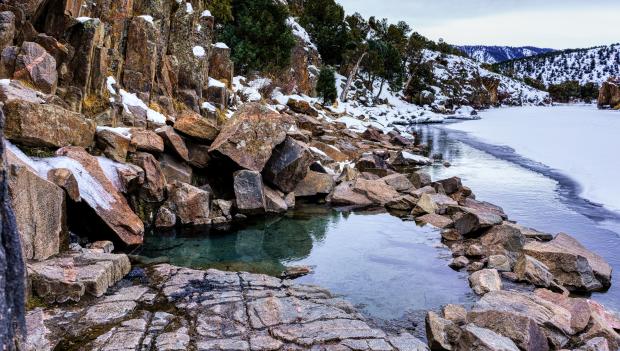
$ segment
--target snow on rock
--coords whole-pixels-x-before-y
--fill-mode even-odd
[[[201,13],[201,17],[212,17],[212,15],[210,11],[209,10],[205,10]]]
[[[117,190],[122,193],[125,193],[126,191],[123,181],[121,180],[119,171],[130,171],[132,170],[130,166],[120,163],[116,162],[105,157],[98,156],[97,160],[107,179],[108,178]]]
[[[111,95],[116,95],[117,93],[114,87],[113,86],[117,83],[114,77],[110,76],[106,78],[106,86],[108,90]]]
[[[93,19],[90,17],[77,17],[76,20],[81,23],[84,23],[91,20]]]
[[[214,112],[216,111],[216,107],[212,104],[208,102],[203,102],[201,106],[201,108],[206,110],[210,112]]]
[[[150,23],[153,24],[153,17],[149,15],[142,15],[137,17],[141,18]]]
[[[213,78],[209,77],[208,84],[209,87],[212,87],[225,88],[225,84],[222,82]]]
[[[414,154],[410,152],[404,151],[402,151],[402,157],[407,160],[414,161],[415,163],[422,164],[431,164],[432,160],[431,159],[424,156]]]
[[[317,48],[313,42],[312,41],[309,34],[307,32],[293,17],[289,17],[287,20],[287,24],[291,29],[294,35],[299,38],[309,47],[315,50],[317,50]]]
[[[121,127],[113,127],[101,126],[97,126],[96,129],[97,132],[104,131],[104,130],[109,131],[122,137],[126,139],[131,139],[131,128]]]
[[[193,14],[193,7],[191,3],[192,2],[186,2],[186,13],[189,14]]]
[[[218,43],[214,44],[214,47],[222,49],[229,49],[229,48],[226,43],[220,42],[216,42]]]
[[[203,57],[206,55],[205,49],[201,46],[194,46],[192,49],[193,55],[196,57],[202,58]]]
[[[123,89],[120,89],[120,93],[124,107],[127,111],[127,112],[131,113],[128,107],[131,106],[138,107],[144,109],[147,113],[147,120],[156,124],[160,125],[164,125],[166,122],[166,117],[162,114],[150,108],[141,100],[134,94],[128,92]]]

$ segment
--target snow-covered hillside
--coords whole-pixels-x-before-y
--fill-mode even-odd
[[[540,80],[545,84],[556,84],[571,80],[579,81],[582,84],[592,82],[600,84],[612,76],[620,76],[620,44],[614,44],[609,46],[605,46],[588,49],[570,50],[504,62],[497,65],[501,72],[508,74],[512,73],[517,77],[521,78],[528,77]]]
[[[470,45],[464,45],[457,48],[464,52],[473,59],[479,62],[492,64],[515,59],[537,55],[554,51],[553,49],[545,48],[540,48],[528,46],[524,47],[496,46]]]

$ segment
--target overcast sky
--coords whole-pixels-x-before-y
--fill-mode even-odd
[[[434,40],[441,38],[452,44],[474,44],[523,46],[528,45],[558,49],[587,47],[620,42],[620,0],[378,0],[337,0],[345,9],[348,14],[359,12],[365,17],[385,17],[394,22],[404,20],[417,31]]]

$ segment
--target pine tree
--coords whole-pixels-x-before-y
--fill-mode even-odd
[[[337,97],[337,91],[335,83],[335,71],[330,67],[326,66],[321,69],[318,79],[316,88],[318,96],[323,100],[323,105],[331,104],[336,101]]]

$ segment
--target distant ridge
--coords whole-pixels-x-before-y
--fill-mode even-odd
[[[461,51],[465,52],[468,56],[477,61],[484,63],[492,64],[512,60],[552,52],[556,50],[548,48],[541,48],[530,46],[521,47],[499,46],[469,45],[457,46]]]

